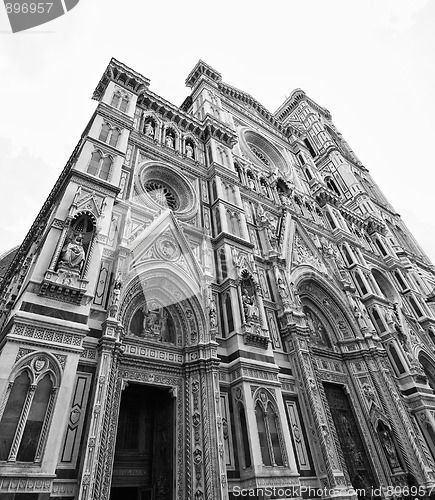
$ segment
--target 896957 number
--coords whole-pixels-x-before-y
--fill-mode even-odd
[[[30,14],[38,13],[42,14],[43,13],[49,13],[53,5],[53,3],[40,2],[42,3],[5,3],[7,13],[23,14],[32,13]]]

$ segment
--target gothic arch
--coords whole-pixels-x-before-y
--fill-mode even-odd
[[[347,300],[343,297],[338,289],[330,282],[326,282],[325,278],[311,268],[304,266],[300,266],[293,271],[290,277],[290,282],[294,283],[303,304],[310,302],[322,312],[329,324],[337,339],[357,337],[358,328],[354,318],[350,316],[347,310]]]
[[[140,270],[126,285],[120,301],[120,309],[119,318],[124,328],[125,334],[134,338],[145,336],[149,339],[172,344],[180,347],[195,344],[199,341],[204,341],[207,330],[207,325],[203,307],[200,301],[200,290],[198,284],[194,283],[193,279],[188,279],[185,275],[181,276],[180,270],[169,265],[163,267],[161,263],[154,263]],[[160,316],[165,315],[167,322],[166,326],[167,330],[157,331],[154,337],[143,332],[132,331],[132,321],[138,321],[135,317],[140,310],[157,311]]]

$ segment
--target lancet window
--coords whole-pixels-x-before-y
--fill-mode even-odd
[[[90,161],[87,168],[87,172],[92,175],[94,175],[104,180],[109,180],[110,175],[113,163],[113,159],[111,155],[105,155],[99,150],[97,150],[92,153]]]
[[[0,417],[0,460],[10,462],[40,462],[42,458],[59,381],[53,361],[42,355],[29,357],[16,369],[7,389],[4,402],[1,406],[5,409]]]
[[[270,396],[266,391],[261,391],[256,400],[255,407],[255,413],[262,460],[264,466],[284,466],[284,458],[282,436],[279,418],[275,405]]]

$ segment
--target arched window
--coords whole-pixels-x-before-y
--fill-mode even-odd
[[[382,256],[387,256],[388,254],[382,242],[377,237],[375,241],[375,242]]]
[[[43,425],[53,388],[53,384],[48,373],[39,382],[37,385],[25,427],[23,433],[16,460],[28,462],[34,461],[36,455],[39,438],[40,437]]]
[[[255,413],[261,453],[263,464],[265,466],[284,466],[283,449],[282,439],[280,435],[281,430],[278,415],[267,391],[261,391],[257,400],[255,407]]]
[[[124,96],[123,96],[121,100],[120,109],[121,111],[126,113],[128,109],[129,101],[128,97]]]
[[[376,307],[375,305],[370,311],[373,319],[374,319],[375,324],[380,334],[386,331],[386,328],[384,324]]]
[[[395,270],[394,275],[402,291],[407,289],[408,287],[404,281],[404,280],[401,274],[397,270],[396,272]]]
[[[314,158],[316,157],[316,153],[312,145],[309,140],[305,138],[303,141],[305,144],[305,145],[310,153],[310,155]]]
[[[101,179],[106,180],[108,179],[111,167],[113,162],[111,157],[110,156],[106,156],[103,160],[102,162],[100,171],[98,175]]]
[[[397,376],[402,374],[406,371],[400,358],[395,348],[391,343],[388,350],[390,354],[391,358],[393,362],[393,367],[396,372]]]
[[[115,92],[112,98],[111,105],[116,108],[118,108],[121,97],[121,95],[119,91],[117,92]]]
[[[110,146],[116,147],[119,139],[120,134],[120,130],[118,129],[113,129],[111,134],[109,142]]]
[[[357,285],[362,295],[366,295],[368,292],[368,290],[366,286],[359,273],[360,272],[356,272],[354,275],[356,280]]]
[[[108,180],[113,162],[113,158],[108,155],[104,157],[100,151],[93,151],[87,170],[87,172],[100,178],[104,180]]]
[[[30,379],[27,371],[23,371],[14,381],[9,396],[0,424],[0,460],[5,461],[7,460],[9,455],[16,429],[18,425],[22,409],[24,405],[30,386]]]
[[[18,369],[14,378],[9,384],[5,398],[4,409],[3,413],[0,417],[0,460],[11,462],[37,462],[41,461],[56,394],[55,381],[56,380],[54,363],[45,356],[46,355],[28,357],[24,361],[24,368]]]
[[[348,265],[352,265],[354,263],[353,259],[350,254],[350,253],[345,245],[343,245],[342,248],[343,253],[345,260]]]
[[[309,168],[307,167],[305,168],[303,169],[305,170],[303,170],[306,177],[308,181],[310,181],[314,178],[313,177],[311,173]]]
[[[104,123],[101,129],[99,140],[103,142],[106,142],[111,128],[108,123]]]
[[[424,315],[419,305],[413,296],[409,296],[409,302],[413,311],[415,315],[419,318]]]
[[[88,166],[87,172],[93,175],[96,175],[99,169],[101,158],[102,160],[102,155],[100,151],[94,151],[92,154],[91,159]]]
[[[333,191],[339,196],[341,196],[341,193],[337,186],[335,181],[330,177],[328,177],[324,179],[328,188]]]

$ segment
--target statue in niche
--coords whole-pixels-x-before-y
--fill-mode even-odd
[[[85,252],[83,246],[83,233],[75,233],[69,240],[62,249],[60,256],[59,262],[59,266],[66,268],[69,270],[74,271],[80,272],[82,268],[85,258]]]
[[[400,320],[399,306],[397,302],[396,301],[393,305],[393,320],[394,328],[395,328],[397,332],[402,333],[401,318]]]
[[[190,143],[186,143],[185,150],[186,148],[186,156],[190,158],[193,158],[193,153],[194,153],[192,145]]]
[[[256,191],[256,188],[254,180],[250,175],[247,176],[248,182],[248,184],[250,188],[251,189],[255,191]]]
[[[210,303],[209,313],[210,327],[211,329],[217,328],[218,323],[217,320],[217,312],[216,303],[214,299],[212,299]]]
[[[278,288],[278,292],[282,300],[283,304],[285,304],[289,302],[289,296],[288,292],[287,287],[282,276],[279,276],[277,282]]]
[[[154,138],[155,132],[155,130],[152,121],[147,121],[149,122],[146,122],[144,131],[146,136],[153,138]]]
[[[259,321],[259,310],[254,295],[250,296],[246,288],[243,290],[242,297],[243,307],[245,318],[247,322],[254,321]]]
[[[165,138],[165,142],[166,146],[171,148],[174,149],[174,138],[172,134],[167,132]]]
[[[399,468],[401,468],[400,463],[398,459],[397,453],[391,435],[391,431],[385,427],[384,429],[379,431],[379,435],[381,442],[383,448],[387,459],[390,466],[392,470]]]
[[[112,297],[112,306],[118,306],[121,290],[122,285],[121,281],[116,281],[113,288]]]
[[[390,307],[384,307],[384,314],[385,320],[389,326],[391,324],[395,321],[394,320],[392,311]]]

